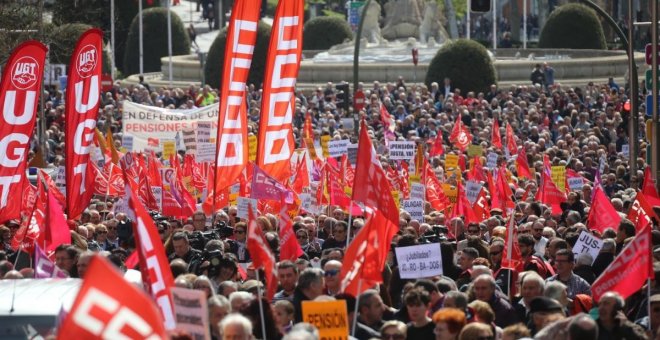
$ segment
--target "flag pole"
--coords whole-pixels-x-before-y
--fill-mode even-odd
[[[346,249],[349,247],[351,227],[352,225],[352,209],[353,201],[351,198],[349,205],[349,215],[347,232],[346,243]]]
[[[171,9],[170,11],[171,1],[167,0],[167,23],[168,29],[167,27],[168,45],[168,54],[169,58],[168,65],[168,74],[169,86],[172,87],[173,78],[172,71],[173,73],[172,56],[172,37],[171,14]]]
[[[138,0],[139,7],[138,20],[139,18],[138,24],[139,22],[139,71],[141,76],[142,76],[144,71],[143,54],[143,31],[142,4],[142,0]]]
[[[265,324],[265,320],[264,313],[263,304],[262,300],[261,283],[259,275],[259,269],[255,269],[256,278],[257,282],[258,297],[260,316],[261,320],[261,324],[263,339],[267,340],[267,336]],[[251,207],[248,208],[251,210]]]
[[[362,278],[358,279],[358,287],[355,305],[354,310],[354,315],[352,328],[351,332],[351,336],[355,336],[356,327],[357,321],[358,310],[359,300],[359,293],[361,290],[362,282]]]
[[[115,0],[111,0],[111,11],[110,9],[111,15],[111,21],[110,19],[111,25],[111,76],[114,82],[116,76],[115,69],[115,7]]]

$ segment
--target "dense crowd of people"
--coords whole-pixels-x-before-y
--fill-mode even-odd
[[[293,219],[294,235],[305,253],[296,260],[277,262],[278,290],[271,302],[258,295],[265,283],[258,281],[246,241],[248,228],[245,220],[238,218],[236,205],[220,208],[212,219],[199,210],[186,219],[174,219],[154,211],[152,215],[168,256],[176,286],[202,290],[207,294],[211,335],[216,339],[318,339],[318,330],[302,320],[302,301],[345,300],[352,337],[359,339],[583,339],[654,339],[660,326],[660,291],[656,280],[626,299],[616,292],[608,292],[594,302],[591,285],[635,236],[635,225],[625,218],[644,179],[646,139],[643,128],[636,173],[631,173],[627,155],[629,114],[623,107],[628,98],[624,87],[613,83],[568,87],[553,83],[500,87],[493,84],[487,92],[477,93],[454,88],[449,78],[429,86],[399,82],[359,84],[367,100],[359,114],[365,121],[384,170],[400,170],[401,164],[388,158],[386,144],[393,140],[418,142],[428,156],[433,143],[442,137],[444,154],[427,158],[436,177],[442,183],[455,184],[467,177],[470,166],[465,158],[461,170],[445,168],[445,155],[462,153],[451,141],[451,132],[459,116],[472,135],[472,144],[482,147],[482,165],[488,152],[495,152],[508,171],[515,205],[508,212],[493,206],[479,224],[425,204],[424,221],[413,220],[405,210],[400,211],[399,231],[391,241],[392,249],[383,273],[383,283],[369,288],[356,297],[343,293],[340,275],[347,245],[366,223],[366,216],[354,216],[341,207],[321,206],[317,214],[300,211]],[[126,214],[114,211],[113,199],[94,198],[79,220],[70,221],[72,244],[62,245],[55,250],[55,264],[72,277],[83,277],[93,253],[101,253],[126,272],[125,259],[135,248],[131,222]],[[122,103],[128,101],[178,110],[218,104],[219,92],[209,87],[157,88],[143,82],[136,85],[117,82],[112,90],[102,96],[97,125],[101,131],[111,130],[118,149],[122,143]],[[353,108],[344,111],[335,84],[329,83],[310,92],[296,91],[296,109],[293,120],[295,141],[300,145],[306,116],[310,114],[315,140],[327,135],[334,139],[358,140],[353,128],[344,128],[341,118],[353,118]],[[594,228],[586,224],[595,185],[602,185],[615,210],[624,217],[618,225],[597,234],[604,242],[596,258],[588,254],[575,255],[572,250],[580,233]],[[584,186],[568,193],[559,213],[534,198],[540,186],[544,154],[554,166],[564,165],[584,178]],[[442,255],[442,276],[415,279],[402,279],[393,250],[398,247],[437,243]],[[63,165],[64,104],[62,93],[54,89],[45,104],[48,167]],[[20,224],[11,220],[0,227],[0,277],[7,279],[29,278],[34,274],[28,263],[18,262],[11,241]],[[505,136],[505,125],[513,128],[517,147],[522,149],[534,174],[531,179],[518,176],[514,159],[492,144],[495,120]],[[278,217],[264,213],[256,219],[275,255],[279,251]],[[248,88],[249,133],[258,133],[262,91],[253,85]],[[513,225],[522,263],[513,269],[503,265],[509,225]],[[381,111],[381,104],[396,123],[390,134]],[[660,232],[654,219],[652,246],[660,246]],[[260,299],[266,307],[262,318],[259,308]],[[656,278],[660,273],[660,265],[654,264]],[[487,200],[492,196],[484,182]],[[651,308],[647,310],[647,289]],[[600,174],[603,184],[595,182]]]

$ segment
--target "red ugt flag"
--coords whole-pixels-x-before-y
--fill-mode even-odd
[[[647,279],[653,279],[654,274],[651,252],[651,228],[648,226],[631,241],[596,280],[592,285],[593,300],[597,302],[603,294],[609,291],[614,291],[619,293],[625,299],[640,289]]]
[[[58,333],[57,339],[166,339],[167,335],[160,315],[150,297],[133,285],[127,282],[109,262],[100,256],[95,256],[91,261],[82,285],[70,312],[66,317]]]

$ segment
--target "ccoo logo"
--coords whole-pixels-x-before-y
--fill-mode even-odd
[[[98,52],[95,46],[91,45],[87,45],[83,47],[78,55],[76,62],[76,70],[81,78],[87,78],[93,75],[97,64],[98,56]]]
[[[34,58],[25,56],[18,59],[14,66],[12,70],[11,79],[12,84],[18,89],[24,90],[28,89],[32,87],[37,83],[39,71],[39,66],[37,62]]]

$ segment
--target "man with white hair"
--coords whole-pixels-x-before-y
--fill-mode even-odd
[[[244,316],[240,314],[230,314],[223,319],[219,324],[219,328],[223,340],[250,340],[254,339],[252,332],[252,325],[249,319]]]

